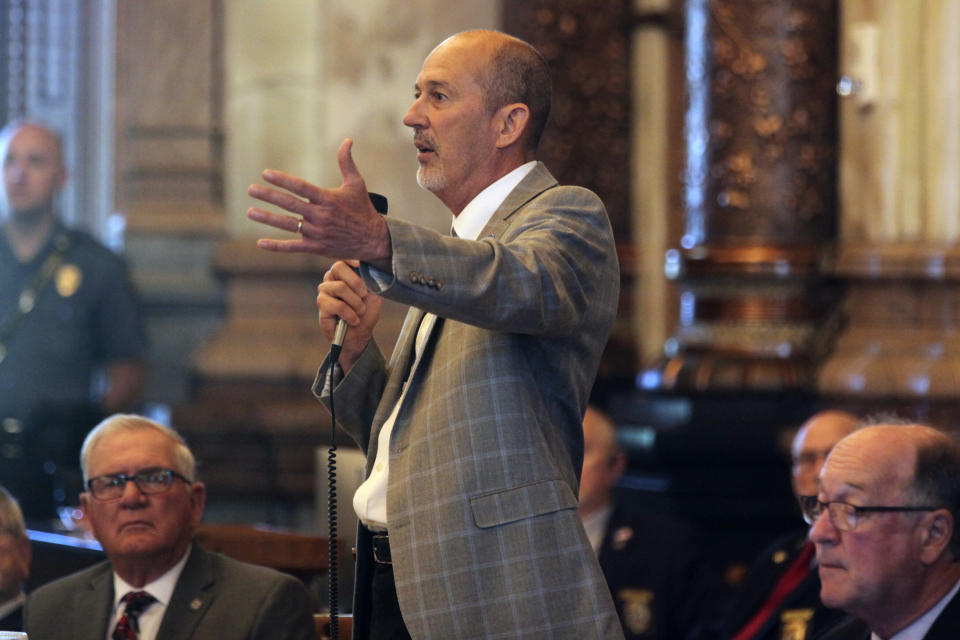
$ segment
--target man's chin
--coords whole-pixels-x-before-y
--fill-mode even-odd
[[[445,180],[442,173],[431,172],[425,169],[422,165],[417,172],[417,184],[423,189],[432,193],[436,193],[442,190],[445,186]]]
[[[820,596],[822,604],[827,607],[836,609],[843,608],[847,601],[842,589],[835,585],[831,585],[828,583],[822,583],[821,587]]]
[[[144,532],[142,533],[130,534],[122,536],[119,540],[115,540],[108,555],[114,555],[118,557],[149,557],[163,551],[161,542],[153,535]]]

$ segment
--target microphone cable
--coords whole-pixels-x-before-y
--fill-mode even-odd
[[[330,640],[339,640],[339,625],[338,542],[337,529],[338,525],[336,479],[336,421],[334,399],[334,371],[339,361],[340,345],[331,345],[328,377],[330,410],[331,420],[330,445],[327,454],[327,486],[328,530],[328,595]]]
[[[336,434],[336,421],[334,395],[334,374],[339,361],[344,336],[340,335],[331,345],[329,354],[328,387],[330,391],[329,406],[331,420],[330,445],[327,454],[327,498],[328,520],[328,580],[329,636],[330,640],[339,640],[339,581],[338,568],[339,564],[338,529],[338,502],[336,484],[336,459],[337,455]],[[376,211],[382,215],[386,215],[388,207],[387,198],[379,194],[370,192],[369,197]]]

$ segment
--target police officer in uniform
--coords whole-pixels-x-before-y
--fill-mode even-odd
[[[0,193],[0,369],[0,481],[18,495],[27,518],[51,518],[56,503],[74,503],[80,487],[76,455],[82,436],[106,414],[138,408],[143,385],[146,339],[139,306],[123,261],[87,234],[66,228],[56,216],[55,201],[66,180],[61,141],[48,127],[17,120],[0,129],[0,156],[3,160],[3,181]]]
[[[713,609],[713,587],[701,564],[695,533],[688,525],[668,519],[630,513],[614,502],[613,490],[626,468],[627,456],[617,443],[615,428],[611,418],[594,406],[588,406],[583,420],[584,438],[584,456],[579,493],[579,514],[599,561],[622,624],[626,640],[677,640],[691,636]]]

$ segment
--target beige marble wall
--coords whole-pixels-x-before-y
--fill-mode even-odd
[[[491,28],[499,24],[499,3],[495,0],[424,0],[414,4],[399,0],[233,0],[225,5],[225,200],[228,231],[235,236],[259,236],[264,230],[244,217],[252,201],[246,195],[247,185],[257,180],[262,169],[270,167],[298,174],[323,186],[337,186],[341,182],[335,154],[344,137],[354,138],[354,156],[370,190],[382,193],[390,199],[390,214],[445,230],[449,224],[449,214],[431,194],[421,191],[415,183],[416,162],[409,131],[400,121],[412,99],[412,87],[424,56],[446,35],[469,28]]]
[[[669,121],[669,34],[655,22],[634,30],[632,58],[633,70],[632,156],[636,161],[632,163],[632,238],[638,261],[639,277],[635,280],[633,293],[635,309],[642,309],[643,313],[634,313],[632,320],[641,368],[663,357],[663,345],[670,334],[668,330],[668,283],[664,276],[664,256],[668,248],[668,222],[670,202],[669,149],[671,134],[666,125]],[[634,7],[637,15],[665,13],[669,10],[669,0],[635,0]]]

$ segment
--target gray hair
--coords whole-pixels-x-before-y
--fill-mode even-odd
[[[918,499],[948,510],[953,517],[954,525],[950,546],[954,561],[960,561],[960,494],[960,448],[955,437],[945,432],[927,433],[918,439],[914,475],[909,491]]]
[[[475,38],[492,36],[496,38],[496,45],[489,64],[483,70],[477,80],[483,90],[485,108],[492,114],[502,107],[514,103],[523,103],[530,109],[530,116],[528,121],[526,146],[528,150],[535,151],[548,121],[551,105],[552,83],[549,66],[541,53],[532,45],[523,40],[498,31],[488,30],[477,30],[458,33],[459,37]]]
[[[173,446],[175,470],[182,474],[191,482],[195,481],[196,465],[195,458],[181,435],[171,428],[139,415],[131,414],[116,414],[107,418],[94,427],[86,437],[81,448],[80,460],[85,483],[89,478],[88,473],[91,451],[103,439],[120,432],[131,432],[152,430],[158,432],[170,440]]]
[[[0,533],[5,533],[17,538],[26,538],[26,527],[22,511],[16,499],[4,487],[0,486]]]

